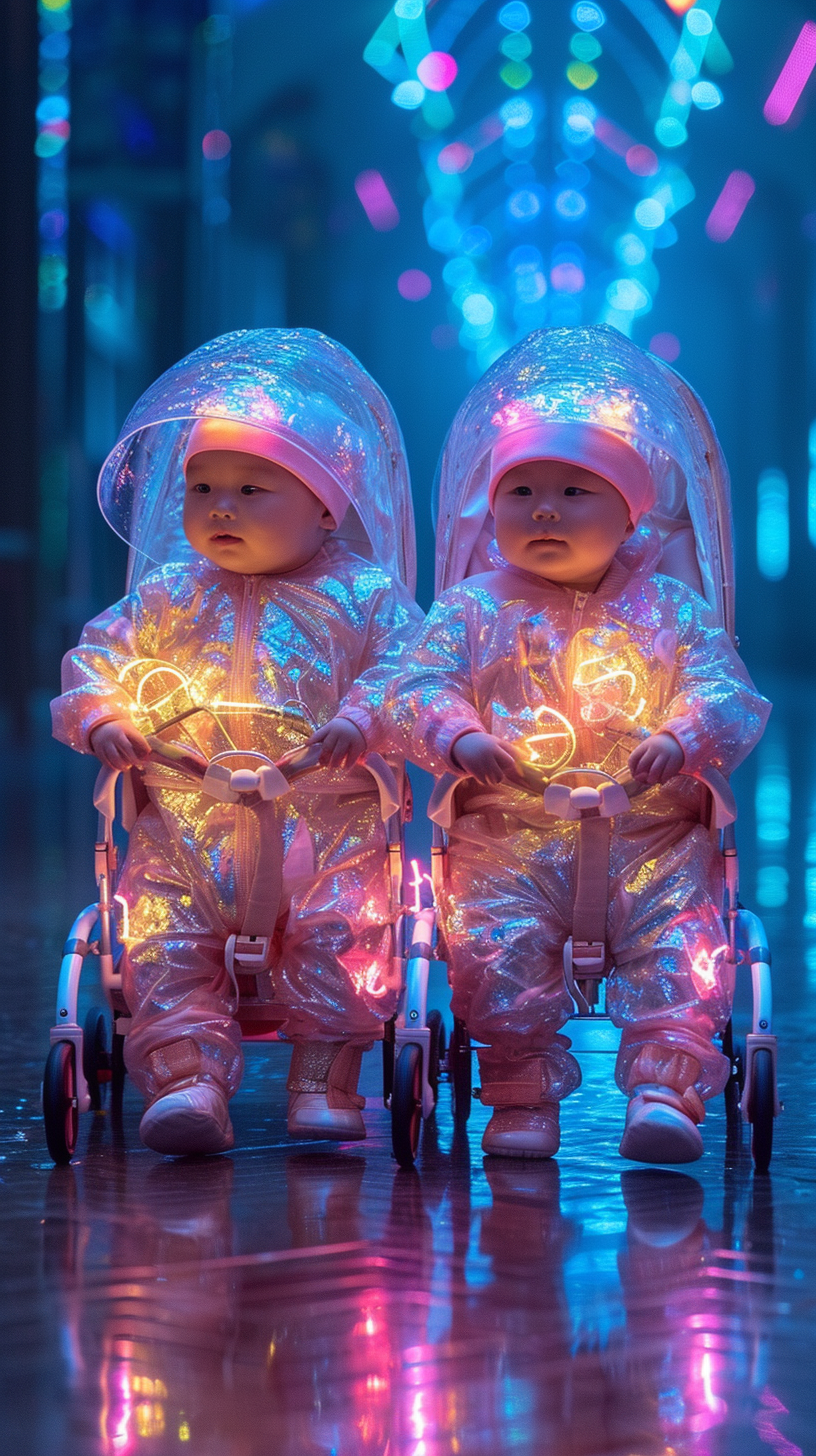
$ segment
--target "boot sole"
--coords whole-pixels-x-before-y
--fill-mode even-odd
[[[547,1160],[555,1156],[558,1150],[558,1146],[550,1151],[527,1148],[517,1145],[482,1140],[482,1150],[485,1155],[512,1159]]]
[[[667,1115],[671,1111],[653,1103],[638,1110],[630,1119],[624,1131],[619,1150],[621,1156],[628,1160],[651,1164],[683,1164],[697,1161],[703,1153],[702,1138],[695,1124],[683,1114]]]
[[[145,1130],[140,1127],[140,1137],[145,1146],[163,1155],[180,1156],[223,1153],[234,1147],[234,1136],[231,1129],[226,1133],[209,1115],[192,1110],[188,1113],[177,1112],[163,1124],[159,1119],[152,1127],[150,1122]]]

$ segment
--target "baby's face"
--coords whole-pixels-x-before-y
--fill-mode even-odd
[[[194,549],[219,567],[242,574],[280,574],[292,571],[312,560],[336,524],[330,512],[304,483],[282,466],[261,457],[230,450],[210,450],[193,455],[187,466],[183,521],[184,533]]]
[[[500,479],[493,504],[497,544],[506,560],[545,579],[580,590],[593,591],[600,582],[619,546],[633,531],[627,502],[611,483],[583,467],[553,460],[533,460],[516,465]]]

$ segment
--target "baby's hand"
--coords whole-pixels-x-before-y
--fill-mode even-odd
[[[683,766],[685,758],[684,753],[677,740],[669,733],[657,733],[644,740],[631,754],[628,761],[629,770],[634,778],[650,784],[664,783],[679,773]]]
[[[93,753],[109,768],[124,771],[138,764],[150,755],[150,746],[144,736],[130,723],[124,720],[114,720],[103,723],[92,731],[90,737],[90,746]]]
[[[351,720],[338,716],[312,734],[307,746],[320,745],[322,750],[318,763],[335,768],[342,767],[349,768],[356,764],[365,750],[366,745],[362,733]]]
[[[514,773],[516,765],[512,755],[494,735],[473,730],[464,734],[456,740],[452,754],[453,760],[462,771],[484,785],[495,786]]]

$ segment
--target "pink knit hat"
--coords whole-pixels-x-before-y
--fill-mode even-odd
[[[329,509],[338,527],[348,510],[349,500],[337,477],[310,450],[304,440],[280,429],[271,429],[231,419],[206,416],[197,420],[190,435],[184,457],[185,472],[193,456],[206,451],[227,450],[258,456],[284,467],[297,477]]]
[[[498,482],[514,465],[535,460],[556,460],[584,467],[610,482],[627,501],[633,526],[656,502],[656,488],[647,463],[643,456],[618,433],[590,422],[551,422],[540,420],[501,433],[491,452],[488,503],[492,513]]]

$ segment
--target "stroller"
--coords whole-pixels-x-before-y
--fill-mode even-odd
[[[193,425],[204,416],[233,419],[291,432],[331,464],[350,504],[335,535],[412,591],[416,574],[413,513],[400,429],[382,393],[347,350],[311,330],[237,331],[207,344],[162,376],[135,406],[99,476],[99,502],[106,520],[129,545],[128,590],[159,564],[190,561],[191,549],[183,532],[184,454]],[[274,678],[263,702],[223,702],[206,665],[191,660],[184,675],[177,665],[148,657],[127,661],[119,677],[152,749],[146,769],[123,775],[120,820],[125,833],[132,828],[146,801],[146,785],[164,793],[177,789],[249,808],[256,815],[258,852],[253,866],[238,855],[242,881],[249,891],[240,931],[225,941],[226,968],[239,997],[238,1021],[247,1040],[272,1039],[286,1018],[286,1007],[276,1006],[271,971],[283,906],[284,855],[279,807],[292,784],[316,766],[304,744],[315,724],[299,695],[301,676],[321,666],[295,657],[289,699],[278,703]],[[122,990],[122,955],[127,953],[127,904],[118,892],[116,773],[102,769],[94,794],[100,825],[95,854],[96,901],[77,917],[66,942],[43,1090],[43,1106],[49,1149],[57,1162],[68,1162],[75,1151],[79,1113],[99,1105],[107,1081],[119,1099],[124,1077],[123,1042],[130,1021]],[[402,822],[409,809],[405,775],[372,756],[332,792],[378,793],[390,868],[392,960],[403,963],[404,935]],[[113,1040],[109,1043],[106,1010],[93,1006],[81,1027],[78,1020],[79,983],[91,955],[99,959],[102,988],[113,1016]],[[240,741],[253,749],[239,751],[228,730],[236,714],[252,715]]]
[[[437,592],[488,568],[493,531],[487,507],[487,482],[491,447],[508,411],[528,406],[542,419],[594,422],[633,433],[648,456],[658,490],[658,502],[640,529],[657,534],[662,551],[658,571],[678,578],[706,599],[718,625],[734,638],[734,578],[728,474],[706,409],[688,385],[662,361],[647,356],[610,327],[535,332],[513,350],[512,384],[504,357],[491,367],[456,418],[444,449],[437,481]],[[604,1011],[610,819],[627,812],[641,790],[626,771],[616,775],[572,762],[568,744],[566,753],[554,753],[549,765],[531,755],[519,765],[528,792],[542,796],[545,813],[578,823],[572,932],[564,945],[564,977],[575,1008],[569,1032],[579,1044],[615,1045],[614,1029]],[[713,768],[693,776],[701,781],[701,819],[717,843],[722,912],[728,935],[727,959],[735,967],[750,967],[753,999],[752,1025],[743,1044],[736,1044],[731,1021],[722,1035],[722,1049],[732,1068],[725,1095],[730,1128],[739,1115],[752,1127],[752,1154],[757,1171],[766,1172],[771,1156],[774,1119],[780,1110],[776,1079],[777,1045],[772,1029],[772,993],[767,936],[757,916],[740,906],[734,822],[737,810],[728,782]],[[429,809],[434,825],[434,864],[439,888],[446,883],[447,834],[458,812],[461,777],[448,773],[437,782]],[[456,1019],[448,1055],[455,1113],[461,1122],[468,1116],[471,1093],[471,1049],[466,1027]],[[548,737],[563,739],[571,727],[564,719]]]

